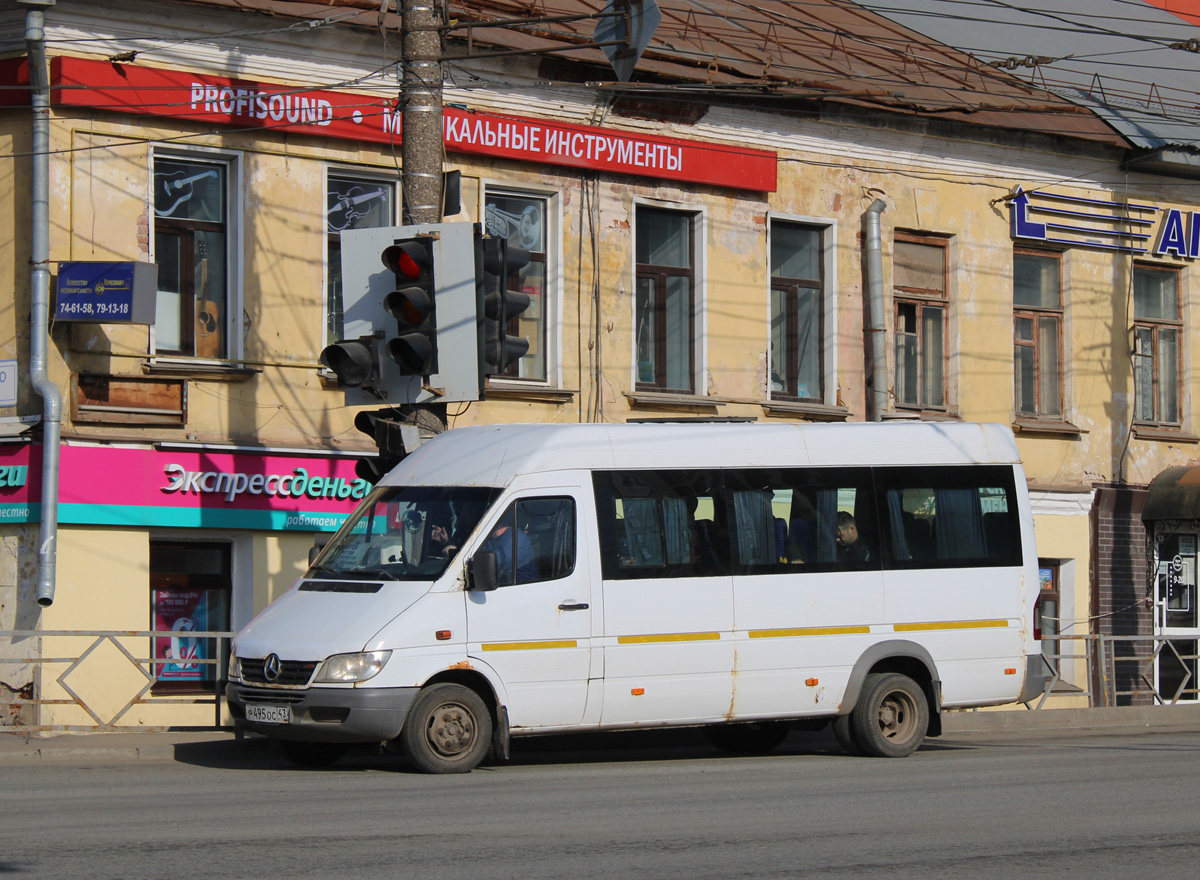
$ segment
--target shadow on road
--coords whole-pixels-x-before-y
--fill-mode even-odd
[[[505,766],[543,766],[616,762],[648,762],[704,760],[740,760],[748,756],[724,753],[708,743],[701,728],[685,728],[539,736],[514,739],[510,761],[501,763],[487,762],[479,769],[484,771]],[[175,761],[205,767],[311,772],[294,766],[286,759],[277,743],[265,737],[249,734],[242,739],[180,744],[175,747]],[[360,771],[367,770],[406,773],[417,773],[403,755],[373,746],[356,748],[331,767],[317,772]],[[792,730],[781,746],[762,757],[815,756],[845,758],[829,728],[818,731]],[[931,739],[922,746],[923,751],[955,750],[969,747],[959,743],[941,743]]]

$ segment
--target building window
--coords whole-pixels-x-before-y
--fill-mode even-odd
[[[894,243],[893,271],[895,314],[895,397],[900,406],[944,410],[946,403],[945,339],[948,307],[947,290],[947,248],[943,240],[898,234]]]
[[[1061,347],[1063,316],[1061,290],[1061,263],[1058,255],[1017,250],[1014,254],[1014,376],[1015,410],[1018,415],[1049,418],[1062,416]]]
[[[530,258],[528,264],[508,278],[508,289],[523,292],[530,297],[529,308],[508,322],[507,335],[523,338],[530,344],[526,354],[509,365],[504,375],[514,378],[542,381],[547,380],[547,328],[548,306],[547,215],[548,199],[534,195],[489,189],[485,193],[484,219],[486,232],[492,236],[507,239],[509,246],[528,251]]]
[[[1180,425],[1180,344],[1182,329],[1178,288],[1179,273],[1175,270],[1135,264],[1134,279],[1133,368],[1135,389],[1135,420],[1144,423]]]
[[[772,397],[819,401],[823,399],[822,353],[823,325],[823,289],[822,232],[821,228],[786,222],[772,222],[770,233],[771,326],[770,348]]]
[[[155,260],[159,268],[154,347],[155,353],[210,358],[230,358],[237,352],[230,335],[240,323],[234,320],[228,271],[231,264],[228,193],[230,163],[199,158],[158,156],[154,161]]]
[[[636,214],[636,286],[635,319],[637,370],[636,384],[638,389],[693,394],[694,360],[695,280],[694,215],[689,213],[638,206]]]
[[[228,631],[230,626],[229,610],[232,585],[231,562],[231,545],[223,542],[152,541],[149,549],[152,629],[157,633],[170,633],[153,637],[154,692],[171,691],[212,692],[224,672],[224,658],[219,639],[197,636],[192,633]]]
[[[348,230],[392,226],[395,220],[395,197],[396,187],[394,182],[375,178],[330,173],[327,180],[326,236],[327,278],[326,332],[329,342],[344,339],[341,257],[341,233]]]

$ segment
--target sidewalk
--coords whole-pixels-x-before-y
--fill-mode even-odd
[[[256,763],[279,759],[268,739],[252,735],[239,742],[231,730],[208,730],[132,730],[115,733],[73,734],[40,737],[0,733],[0,766],[23,762],[70,762],[146,760],[173,761],[188,752],[203,752],[233,763]],[[943,738],[995,734],[1061,735],[1065,733],[1124,734],[1143,732],[1200,731],[1200,704],[1167,707],[1128,707],[1093,709],[1013,710],[948,712],[943,715]]]

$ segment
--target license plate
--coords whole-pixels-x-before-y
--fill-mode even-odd
[[[247,704],[245,708],[246,720],[260,723],[277,724],[287,724],[291,722],[291,716],[290,707],[285,705],[281,706]]]

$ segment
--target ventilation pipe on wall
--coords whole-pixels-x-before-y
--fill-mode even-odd
[[[865,271],[868,296],[868,325],[871,358],[870,373],[870,388],[867,397],[867,420],[872,421],[881,421],[888,404],[885,302],[883,282],[882,255],[881,214],[888,206],[882,199],[876,199],[863,213]]]
[[[59,389],[49,378],[47,367],[49,343],[49,132],[50,94],[45,52],[44,9],[54,5],[55,0],[18,0],[27,9],[25,34],[31,90],[32,125],[31,222],[31,313],[30,384],[43,400],[43,451],[40,530],[38,548],[37,603],[48,607],[54,600],[56,575],[57,514],[61,404]]]

